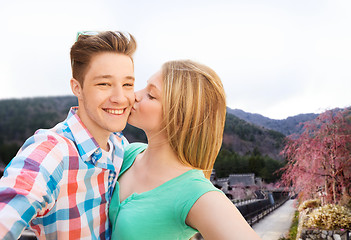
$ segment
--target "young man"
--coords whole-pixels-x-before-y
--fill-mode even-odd
[[[132,56],[136,49],[136,43],[132,35],[109,31],[100,33],[86,32],[80,33],[77,40],[71,49],[71,60],[73,77],[70,82],[73,93],[78,99],[78,107],[72,107],[66,120],[58,124],[54,128],[47,130],[39,130],[25,142],[19,152],[6,169],[3,177],[0,181],[0,239],[17,239],[25,228],[29,225],[40,239],[110,239],[110,228],[108,218],[108,209],[110,200],[123,158],[123,148],[127,141],[119,132],[124,128],[132,106],[134,102],[134,68]]]

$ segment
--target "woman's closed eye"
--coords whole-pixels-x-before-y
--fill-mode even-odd
[[[156,98],[154,97],[153,97],[149,92],[147,95],[150,100],[152,100]]]

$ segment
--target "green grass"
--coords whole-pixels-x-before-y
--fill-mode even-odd
[[[296,209],[294,216],[291,226],[289,230],[289,232],[287,236],[287,237],[280,238],[279,240],[295,240],[296,238],[298,225],[299,217],[299,213]]]

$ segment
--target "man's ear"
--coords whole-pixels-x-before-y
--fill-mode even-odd
[[[81,85],[76,79],[72,78],[70,81],[71,89],[73,94],[79,99],[82,95],[82,89]]]

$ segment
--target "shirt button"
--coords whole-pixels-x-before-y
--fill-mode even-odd
[[[98,153],[100,152],[98,148],[96,151],[95,149],[95,154],[100,154]]]

